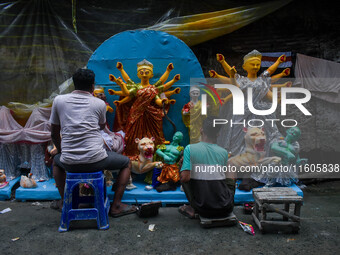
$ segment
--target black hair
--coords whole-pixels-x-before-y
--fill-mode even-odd
[[[215,116],[208,116],[203,122],[203,131],[206,136],[211,139],[216,139],[218,135],[221,128],[221,125],[215,125],[215,128],[214,125],[214,119],[215,119],[219,118]]]
[[[89,69],[84,69],[80,68],[74,73],[72,78],[76,90],[92,91],[91,90],[93,85],[95,81],[95,75],[93,71]]]

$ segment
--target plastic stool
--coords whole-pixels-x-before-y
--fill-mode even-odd
[[[110,203],[107,195],[103,172],[101,170],[100,172],[86,173],[71,173],[67,172],[65,188],[63,205],[61,219],[60,223],[59,232],[63,232],[68,231],[69,227],[70,221],[75,220],[87,220],[96,219],[98,228],[103,230],[109,228],[108,211],[109,213]],[[94,192],[94,196],[79,196],[79,184],[85,183],[92,187]],[[78,205],[82,203],[88,203],[93,204],[94,208],[86,208],[78,209]]]

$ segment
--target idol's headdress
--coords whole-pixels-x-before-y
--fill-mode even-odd
[[[261,62],[262,56],[262,55],[259,51],[255,50],[252,51],[248,53],[248,54],[244,56],[243,61],[244,59],[244,63],[245,63],[251,59],[259,59]]]
[[[151,70],[149,71],[153,72],[153,64],[145,59],[143,60],[137,64],[137,72],[141,69],[145,68],[146,69]]]

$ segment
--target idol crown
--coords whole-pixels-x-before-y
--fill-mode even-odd
[[[244,59],[244,63],[248,61],[249,59],[254,58],[258,58],[260,60],[262,59],[262,55],[259,51],[255,50],[252,51],[248,53],[248,54],[244,56],[243,61]]]
[[[137,71],[139,71],[139,70],[144,68],[149,70],[153,71],[153,64],[145,59],[143,60],[137,64]]]

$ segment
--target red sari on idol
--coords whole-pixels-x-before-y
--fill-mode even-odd
[[[155,137],[155,145],[159,145],[165,142],[163,131],[162,128],[163,124],[163,120],[164,114],[163,109],[155,104],[155,98],[158,93],[158,89],[153,85],[151,85],[141,88],[136,92],[135,99],[131,107],[129,112],[124,130],[126,134],[125,138],[126,146],[124,154],[128,156],[134,156],[139,154],[139,153],[135,139],[137,138],[141,139],[144,137]]]

